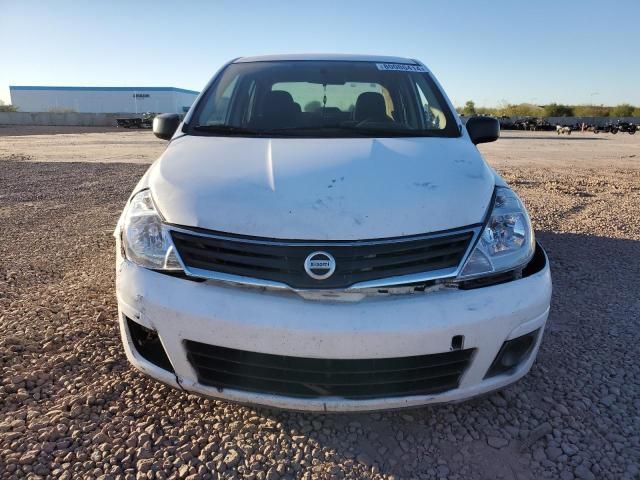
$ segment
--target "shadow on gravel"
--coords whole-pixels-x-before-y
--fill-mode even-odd
[[[342,434],[325,436],[319,431],[318,446],[333,450],[344,462],[375,463],[383,474],[404,478],[414,475],[443,476],[454,472],[466,478],[539,478],[542,469],[558,477],[564,469],[571,473],[581,464],[598,477],[606,468],[608,475],[619,475],[640,456],[638,445],[628,441],[630,437],[637,438],[638,379],[640,374],[637,359],[640,354],[640,310],[638,260],[640,256],[640,241],[564,233],[538,232],[538,238],[550,257],[554,287],[551,312],[538,358],[530,373],[520,381],[502,391],[453,405],[437,405],[391,412],[367,414],[333,414],[323,416],[319,426]],[[309,435],[303,425],[318,417],[312,414],[290,413],[260,409],[262,413],[273,418],[294,435]],[[618,443],[620,454],[615,453],[614,441]]]

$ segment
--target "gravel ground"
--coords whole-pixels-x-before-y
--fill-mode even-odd
[[[31,125],[27,126],[21,125],[0,125],[0,137],[7,136],[13,137],[18,136],[50,135],[67,134],[101,133],[108,132],[123,132],[122,128],[114,127],[70,126],[41,126]]]
[[[318,415],[256,409],[198,397],[166,387],[129,368],[121,346],[116,320],[112,229],[129,192],[147,167],[142,164],[113,162],[113,158],[143,163],[162,148],[147,133],[92,133],[83,141],[78,134],[32,136],[0,138],[0,452],[0,478],[256,478],[450,478],[561,479],[640,478],[640,296],[640,166],[640,136],[608,136],[596,142],[587,138],[558,141],[551,135],[508,134],[496,144],[482,147],[487,157],[524,198],[553,266],[554,292],[552,312],[538,359],[529,376],[503,391],[464,403],[374,414]],[[94,144],[104,139],[103,157],[111,163],[84,163],[76,157],[60,160],[72,141]],[[153,153],[138,155],[148,143]],[[42,158],[33,152],[42,141]]]

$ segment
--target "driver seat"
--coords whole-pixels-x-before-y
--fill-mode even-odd
[[[357,99],[354,111],[354,121],[361,122],[367,120],[375,122],[392,122],[393,120],[386,113],[386,107],[384,98],[382,94],[375,92],[364,92],[359,95]]]
[[[261,113],[258,124],[263,128],[286,128],[295,125],[297,119],[300,113],[300,106],[294,102],[290,93],[282,90],[275,90],[267,92],[263,99]]]

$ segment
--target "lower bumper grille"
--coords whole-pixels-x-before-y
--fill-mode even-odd
[[[444,353],[416,356],[379,359],[319,359],[256,353],[215,346],[187,340],[185,344],[188,359],[195,370],[201,384],[218,388],[226,388],[286,396],[314,398],[334,396],[352,399],[370,399],[388,397],[433,394],[457,388],[461,377],[469,365],[474,349],[458,350]]]

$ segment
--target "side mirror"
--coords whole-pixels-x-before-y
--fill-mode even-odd
[[[475,144],[491,142],[496,141],[500,135],[500,125],[497,119],[489,117],[470,117],[466,123],[466,127],[472,142]]]
[[[156,137],[165,140],[170,140],[176,131],[180,123],[180,116],[177,114],[164,113],[156,116],[153,120],[152,130]]]

